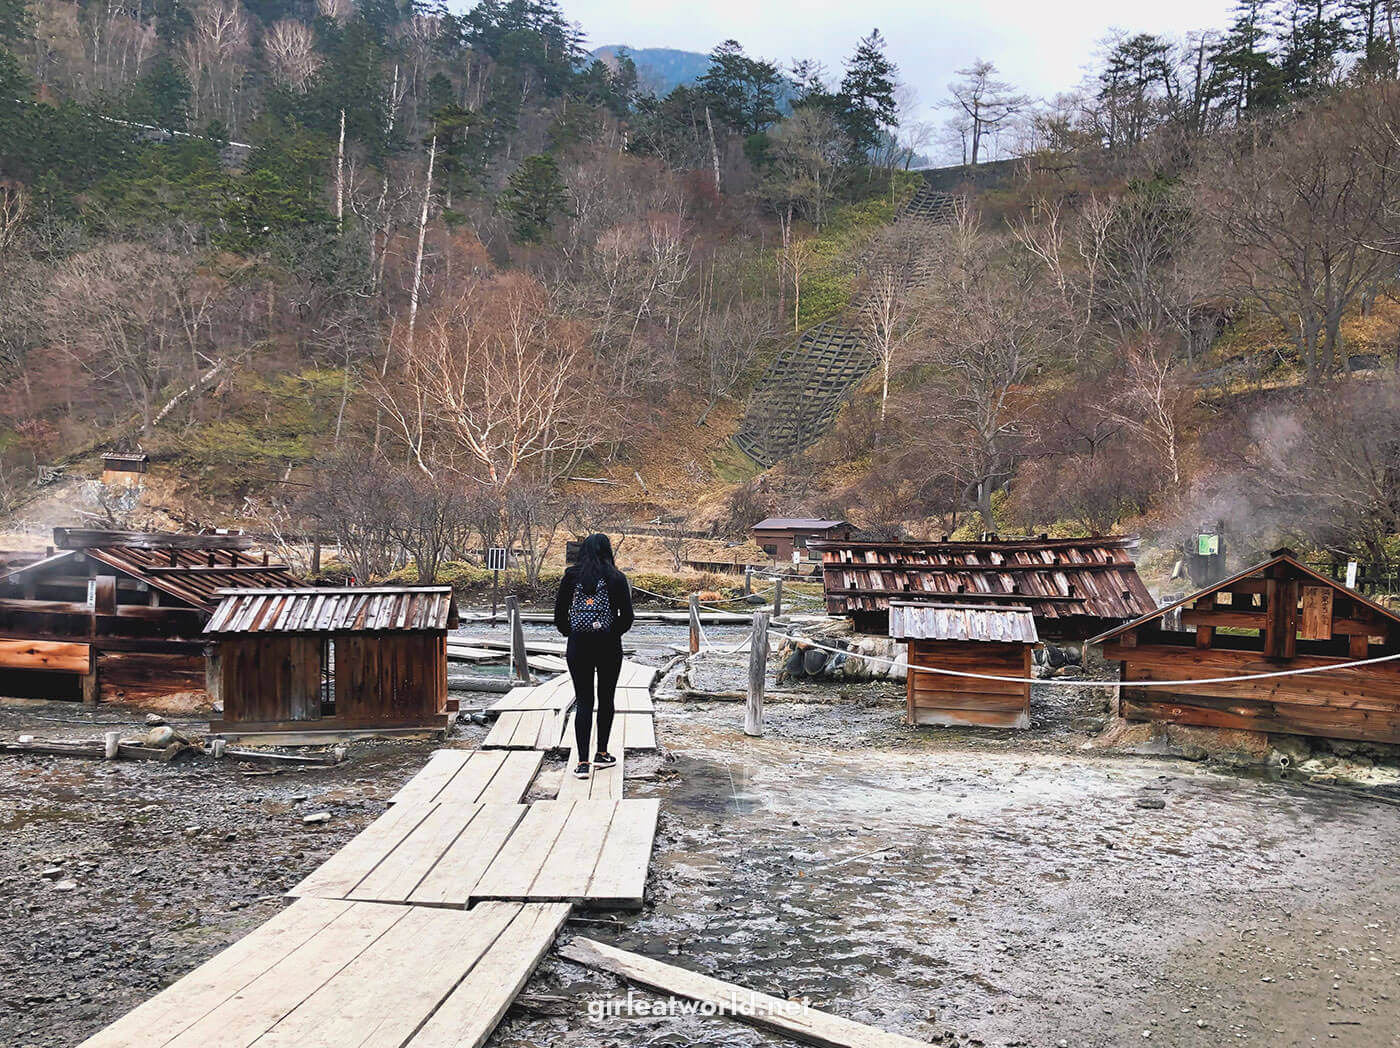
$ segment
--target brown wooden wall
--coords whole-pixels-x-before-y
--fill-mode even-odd
[[[1129,720],[1152,720],[1211,727],[1307,735],[1400,744],[1400,663],[1379,664],[1324,673],[1227,684],[1195,684],[1174,688],[1123,688],[1120,715]],[[1103,653],[1107,659],[1123,660],[1123,681],[1146,680],[1168,681],[1256,674],[1346,662],[1348,658],[1300,654],[1286,660],[1266,657],[1263,652],[1140,642],[1134,646],[1106,643]]]
[[[389,632],[335,634],[334,641],[336,721],[341,722],[386,725],[421,722],[446,712],[447,698],[446,634]]]
[[[998,727],[1029,727],[1030,684],[989,681],[918,672],[911,668],[907,678],[907,720],[913,724],[950,725],[976,725]],[[910,666],[923,665],[969,672],[1024,678],[1033,676],[1029,645],[973,642],[915,640],[908,643]]]
[[[224,704],[223,724],[258,723],[285,721],[317,721],[321,715],[321,655],[324,638],[315,635],[247,634],[222,637],[208,663],[211,698]]]
[[[120,701],[135,703],[162,696],[187,693],[202,693],[206,687],[205,662],[203,656],[136,652],[101,652],[97,661],[101,701]]]

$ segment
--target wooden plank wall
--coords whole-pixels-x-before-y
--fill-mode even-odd
[[[1176,688],[1123,688],[1120,713],[1128,720],[1155,720],[1209,727],[1309,735],[1400,744],[1400,663],[1384,663],[1331,672],[1236,683],[1187,685]],[[1123,681],[1157,680],[1165,681],[1248,675],[1346,662],[1346,658],[1299,654],[1283,663],[1260,652],[1159,644],[1107,644],[1104,657],[1123,661]]]
[[[348,633],[334,635],[336,719],[351,722],[377,722],[404,721],[445,713],[447,698],[446,657],[446,636],[441,633]]]
[[[321,649],[324,639],[314,635],[248,634],[220,638],[217,657],[212,661],[211,670],[217,679],[216,689],[224,704],[223,724],[231,725],[248,722],[315,721],[321,716]]]
[[[976,725],[996,727],[1029,727],[1030,685],[974,679],[918,672],[911,668],[907,680],[907,720],[913,724],[945,725]],[[962,671],[1029,679],[1032,674],[1030,647],[1026,645],[970,642],[917,640],[909,642],[911,666],[922,665]]]

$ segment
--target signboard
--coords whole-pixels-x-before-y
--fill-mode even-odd
[[[499,571],[507,569],[508,551],[505,547],[492,547],[487,550],[486,561],[486,568],[489,570]]]
[[[1349,559],[1346,570],[1346,587],[1349,589],[1355,589],[1357,580],[1358,570],[1358,561]]]

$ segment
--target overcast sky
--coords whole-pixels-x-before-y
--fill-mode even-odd
[[[1034,96],[1049,96],[1078,84],[1098,42],[1112,27],[1177,35],[1193,29],[1218,28],[1226,23],[1234,0],[1185,0],[1141,5],[1111,0],[1005,0],[993,5],[964,0],[799,0],[780,4],[756,0],[663,0],[640,4],[632,0],[561,0],[566,17],[583,25],[589,49],[606,44],[674,48],[707,52],[727,37],[738,39],[748,53],[788,64],[795,58],[816,57],[837,73],[858,39],[877,26],[885,37],[902,79],[916,88],[927,119],[944,119],[947,114],[935,110],[956,70],[978,56],[994,63],[1004,78]]]

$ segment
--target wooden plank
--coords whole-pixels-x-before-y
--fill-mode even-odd
[[[617,803],[610,800],[585,800],[574,804],[560,833],[528,892],[529,899],[540,901],[570,901],[583,897],[587,892],[598,862],[611,824],[617,811]]]
[[[410,915],[411,909],[354,904],[315,936],[232,993],[225,1002],[205,1013],[173,1039],[157,1041],[167,1048],[243,1048],[254,1043],[263,1044],[262,1036],[334,979],[336,975]]]
[[[505,764],[510,755],[509,751],[478,751],[469,754],[469,758],[459,769],[438,791],[430,800],[437,803],[463,807],[475,804]]]
[[[436,861],[409,895],[407,902],[417,905],[465,908],[476,885],[528,810],[526,804],[483,804],[468,827]]]
[[[922,726],[951,727],[986,727],[1016,729],[1025,729],[1030,727],[1029,713],[1024,710],[1008,711],[977,709],[954,710],[945,708],[935,709],[921,707],[915,709],[914,724]]]
[[[523,712],[508,711],[501,714],[497,718],[481,745],[483,749],[507,747],[518,729]]]
[[[720,1013],[738,1018],[764,1029],[774,1030],[808,1043],[833,1048],[927,1048],[927,1042],[889,1033],[790,1001],[746,989],[688,970],[619,949],[579,936],[560,950],[561,955],[578,964],[604,970],[656,990],[717,1006]]]
[[[352,905],[338,900],[307,899],[298,901],[149,1000],[83,1042],[80,1048],[134,1048],[151,1045],[156,1034],[163,1040],[177,1035],[315,936]]]
[[[514,919],[448,998],[407,1044],[406,1048],[480,1048],[486,1041],[555,939],[571,908],[567,904],[523,904]],[[483,903],[473,913],[485,908],[510,904]]]
[[[1400,714],[1373,710],[1343,709],[1241,700],[1228,700],[1171,693],[1146,695],[1126,692],[1120,702],[1121,716],[1131,720],[1149,720],[1251,731],[1309,735],[1395,744],[1400,742]]]
[[[567,801],[546,801],[534,803],[471,891],[472,901],[493,899],[524,900],[529,897],[529,888],[542,868],[575,804]]]
[[[480,805],[465,805],[439,804],[387,855],[345,896],[355,900],[391,903],[404,903],[438,861],[467,829],[481,810]]]
[[[638,750],[655,750],[657,746],[653,715],[640,713],[620,713],[615,716],[609,746],[615,756],[622,757],[627,749]],[[574,741],[575,733],[575,713],[570,713],[567,717],[561,741],[570,751],[575,761],[577,760]],[[595,713],[590,733],[591,747],[596,750],[597,726]]]
[[[544,724],[547,711],[541,710],[521,712],[517,726],[508,744],[512,748],[534,749],[538,747],[541,730]]]
[[[1332,640],[1332,626],[1334,591],[1331,587],[1319,586],[1304,586],[1302,590],[1302,611],[1300,629],[1300,640]]]
[[[84,674],[88,672],[91,648],[88,644],[53,641],[0,639],[0,668],[42,670]]]
[[[536,776],[544,758],[543,751],[507,751],[505,759],[499,769],[475,800],[481,803],[499,803],[514,804],[520,802]]]
[[[419,907],[393,908],[405,914],[389,930],[337,972],[319,991],[292,1011],[256,1042],[259,1048],[401,1048],[493,944],[518,911],[508,906],[461,913]],[[373,904],[361,903],[356,907],[377,909]]]
[[[483,768],[501,759],[494,753],[459,750],[437,750],[431,756],[427,764],[414,776],[389,800],[392,805],[409,799],[417,803],[431,803],[447,783],[470,762],[479,761]]]
[[[649,861],[654,841],[660,802],[656,799],[619,800],[588,889],[587,902],[592,906],[641,909]]]
[[[292,897],[313,896],[324,898],[344,898],[435,809],[414,804],[398,804],[388,810],[338,852],[285,894]]]

